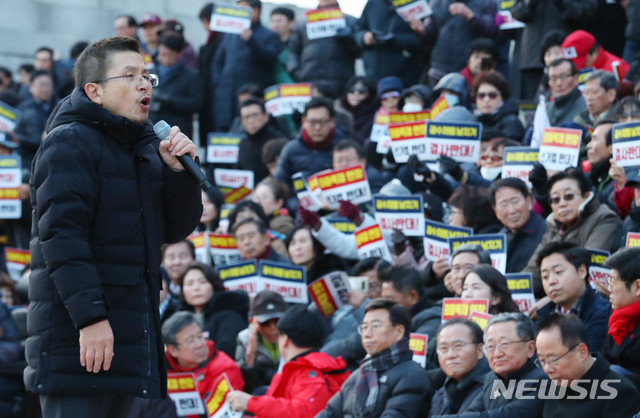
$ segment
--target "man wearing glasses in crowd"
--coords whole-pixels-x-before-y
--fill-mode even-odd
[[[565,58],[561,58],[551,62],[548,68],[549,84],[553,101],[547,102],[546,107],[551,126],[559,126],[564,123],[572,122],[575,117],[583,111],[587,109],[586,104],[581,92],[578,88],[578,74],[576,66],[571,60]]]

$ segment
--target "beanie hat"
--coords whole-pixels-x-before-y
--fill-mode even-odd
[[[379,96],[388,91],[393,91],[402,92],[403,88],[403,84],[400,78],[393,76],[388,76],[380,79],[377,85],[377,95]]]

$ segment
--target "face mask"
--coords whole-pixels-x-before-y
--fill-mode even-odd
[[[418,112],[423,110],[423,108],[420,104],[411,102],[406,102],[408,103],[405,103],[402,109],[403,112],[408,113],[414,112]]]
[[[502,172],[502,167],[481,167],[480,170],[481,176],[485,179],[489,181],[492,181],[496,179]]]
[[[451,107],[455,106],[459,103],[459,99],[457,95],[456,95],[445,93],[444,96],[446,100],[449,107]]]

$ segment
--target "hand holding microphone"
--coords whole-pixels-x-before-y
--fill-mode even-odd
[[[159,148],[160,155],[168,166],[175,170],[186,170],[196,182],[200,185],[203,190],[208,190],[212,187],[205,175],[194,161],[196,154],[196,146],[187,136],[180,132],[178,127],[171,128],[163,119],[153,126],[154,131],[161,141]]]

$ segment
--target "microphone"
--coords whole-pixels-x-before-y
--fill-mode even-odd
[[[187,153],[176,157],[182,166],[201,187],[205,191],[211,189],[211,184],[195,162]],[[170,125],[162,119],[153,126],[153,130],[160,140],[163,140],[167,138],[170,132]]]

